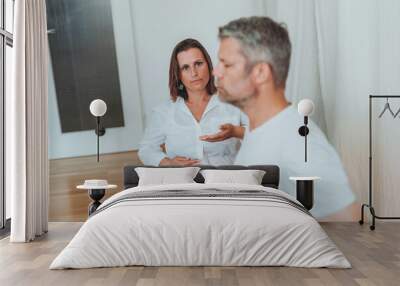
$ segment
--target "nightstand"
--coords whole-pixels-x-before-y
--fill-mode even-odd
[[[88,207],[88,215],[90,216],[101,204],[100,200],[103,198],[107,189],[114,189],[118,186],[116,185],[111,185],[105,180],[85,180],[85,184],[77,186],[76,188],[82,190],[82,189],[87,190],[89,196],[93,201]]]
[[[296,181],[296,198],[307,210],[311,210],[313,206],[314,200],[313,189],[313,185],[314,181],[320,179],[320,177],[313,177],[309,176],[311,177],[289,177],[290,180]]]

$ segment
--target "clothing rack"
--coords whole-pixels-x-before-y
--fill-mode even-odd
[[[400,219],[400,217],[385,217],[376,215],[375,210],[373,206],[372,195],[372,103],[373,99],[379,99],[400,98],[400,95],[370,95],[369,98],[369,200],[368,198],[369,203],[361,205],[361,218],[359,222],[361,226],[364,222],[364,207],[369,208],[372,218],[372,224],[370,225],[370,229],[373,230],[375,229],[375,219],[387,220]]]

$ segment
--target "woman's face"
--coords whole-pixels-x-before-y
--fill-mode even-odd
[[[180,79],[185,87],[187,91],[200,91],[205,90],[210,78],[210,74],[207,63],[202,52],[197,48],[191,48],[177,54],[177,58],[180,72],[179,73]]]

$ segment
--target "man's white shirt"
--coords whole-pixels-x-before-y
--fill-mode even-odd
[[[310,213],[317,217],[324,217],[340,210],[352,203],[355,197],[349,185],[347,177],[338,155],[335,150],[327,140],[324,134],[315,123],[310,120],[308,125],[310,132],[307,137],[308,153],[307,163],[304,159],[304,137],[300,136],[298,132],[299,127],[303,124],[303,119],[294,107],[290,106],[260,126],[251,131],[246,128],[245,135],[235,161],[237,165],[271,164],[280,166],[280,184],[279,189],[287,192],[295,196],[295,182],[288,179],[291,176],[317,176],[322,179],[314,182],[314,206]]]

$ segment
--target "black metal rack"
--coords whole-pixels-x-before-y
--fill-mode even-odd
[[[373,230],[375,229],[375,219],[387,220],[400,219],[400,217],[387,217],[379,216],[375,214],[375,210],[373,206],[372,197],[372,100],[376,98],[380,99],[385,98],[385,99],[392,98],[400,98],[400,95],[370,95],[369,98],[369,203],[367,204],[363,204],[361,207],[361,218],[359,222],[361,226],[364,222],[364,207],[368,207],[370,211],[372,218],[372,224],[370,225],[370,229]]]

